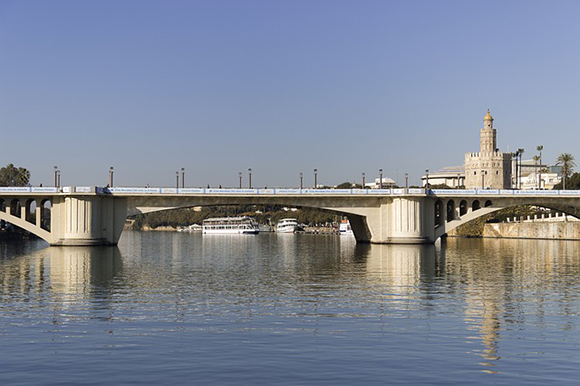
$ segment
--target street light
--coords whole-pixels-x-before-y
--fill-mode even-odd
[[[541,180],[542,162],[542,155],[543,145],[540,145],[536,147],[539,152],[539,168],[538,175],[539,173],[538,184],[538,188],[541,189]]]
[[[517,152],[518,152],[519,156],[519,178],[518,189],[522,188],[521,187],[522,173],[522,156],[524,152],[524,148],[519,148]]]
[[[114,167],[112,166],[110,166],[109,171],[109,187],[113,188],[113,179]]]
[[[425,192],[427,193],[429,188],[429,169],[427,169],[425,170],[426,176]]]
[[[486,173],[485,170],[481,170],[482,182],[482,189],[485,189],[485,184],[484,180],[485,174]]]
[[[382,189],[383,185],[382,183],[383,181],[383,170],[382,168],[380,169],[379,170],[380,177],[379,182],[379,189]]]
[[[239,189],[242,189],[242,172],[239,172]]]
[[[179,187],[179,172],[177,171],[175,172],[176,178],[176,189],[180,188]]]
[[[317,183],[317,170],[315,167],[314,172],[314,189],[316,189],[318,184]]]
[[[249,189],[252,189],[252,184],[251,177],[252,173],[251,175],[252,169],[250,168],[248,168],[248,183]]]
[[[58,184],[57,177],[58,171],[58,167],[56,166],[54,166],[54,186],[57,187],[58,187],[57,182]]]
[[[299,173],[300,181],[300,188],[302,191],[303,187],[303,173],[301,172]]]
[[[183,166],[181,169],[181,186],[182,188],[186,187],[184,185],[185,178],[184,180],[185,169]]]
[[[405,173],[405,193],[408,193],[408,173]]]
[[[362,189],[365,189],[366,183],[365,178],[366,180],[366,175],[363,171],[362,176]]]

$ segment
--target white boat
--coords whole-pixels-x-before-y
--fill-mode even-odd
[[[203,221],[202,230],[204,234],[258,234],[259,232],[258,224],[250,217],[245,216],[243,217],[209,218]]]
[[[339,226],[339,231],[341,236],[346,235],[354,235],[354,234],[351,228],[350,223],[348,219],[344,219],[346,220],[342,220]]]
[[[297,219],[293,218],[285,218],[287,219],[282,219],[277,223],[276,230],[277,233],[294,233],[296,230],[298,226]]]
[[[177,228],[177,231],[180,232],[197,232],[202,231],[202,226],[198,224],[190,224],[192,225]]]

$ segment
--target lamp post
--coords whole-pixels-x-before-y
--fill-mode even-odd
[[[542,155],[543,145],[536,146],[539,153],[539,171],[538,169],[539,175],[538,184],[538,188],[541,189],[541,179],[542,161]]]
[[[301,191],[303,188],[303,173],[301,172],[299,173],[300,181],[300,186],[299,184]]]
[[[405,173],[405,193],[408,193],[408,173]]]
[[[58,184],[57,177],[58,171],[58,167],[56,166],[54,166],[54,186],[57,187],[58,187],[57,182]]]
[[[185,173],[185,169],[183,166],[181,169],[181,187],[184,188],[185,188],[184,180],[185,181],[184,175]]]
[[[242,189],[242,172],[239,172],[239,189]]]
[[[113,188],[113,181],[114,167],[112,166],[110,166],[109,171],[109,187]]]
[[[316,189],[318,184],[317,183],[317,170],[316,168],[312,171],[314,171],[314,189]]]
[[[485,189],[485,185],[484,181],[485,171],[483,170],[481,170],[482,182],[482,189]]]
[[[366,175],[363,171],[362,176],[362,189],[365,189],[366,183]]]
[[[426,176],[425,193],[427,193],[429,188],[429,169],[427,169],[425,170]]]
[[[521,189],[522,171],[522,156],[524,152],[524,148],[520,148],[518,149],[519,159],[519,176],[518,185],[518,189]]]
[[[382,189],[383,187],[383,169],[381,169],[383,168],[379,169],[379,177],[380,175],[379,182],[379,189]]]
[[[252,182],[251,178],[252,174],[252,169],[250,168],[248,168],[248,183],[249,189],[252,189]]]
[[[180,188],[179,187],[179,172],[177,171],[175,172],[176,178],[176,189]]]

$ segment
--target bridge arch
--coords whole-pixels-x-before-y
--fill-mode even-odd
[[[0,211],[0,219],[6,222],[23,229],[37,236],[47,242],[52,244],[53,238],[51,233],[29,222],[24,219],[9,214],[3,211]]]
[[[34,199],[30,198],[25,201],[25,217],[24,219],[29,222],[35,224],[36,222],[36,215],[37,201]]]
[[[16,198],[13,198],[10,202],[10,215],[16,217],[20,218],[21,216],[21,207],[22,207],[20,199]]]
[[[555,210],[580,219],[580,209],[573,206],[556,205],[547,203],[535,202],[537,203],[519,203],[515,202],[508,205],[494,206],[492,200],[486,200],[484,208],[473,209],[460,216],[455,220],[447,222],[436,228],[435,235],[436,239],[456,228],[484,216],[498,211],[504,209],[518,206],[527,205],[535,206]],[[476,200],[472,203],[472,207],[476,207]]]
[[[455,201],[453,200],[449,200],[447,203],[447,210],[446,217],[446,221],[449,222],[454,220],[456,216],[455,215]]]
[[[461,200],[459,206],[459,216],[462,216],[466,214],[468,210],[468,205],[466,200]]]
[[[51,199],[47,198],[41,200],[40,204],[40,208],[41,212],[40,215],[40,227],[46,231],[50,231],[51,227],[52,211],[52,203]]]

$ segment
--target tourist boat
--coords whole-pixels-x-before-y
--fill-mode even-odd
[[[339,227],[339,231],[341,236],[344,235],[354,235],[354,234],[351,228],[350,223],[348,219],[343,219],[340,224]]]
[[[243,217],[209,218],[203,221],[202,230],[204,234],[259,234],[259,229],[258,224],[250,217],[245,216]]]
[[[293,233],[297,230],[298,226],[297,219],[293,218],[285,218],[287,219],[282,219],[277,223],[276,230],[277,233]]]

